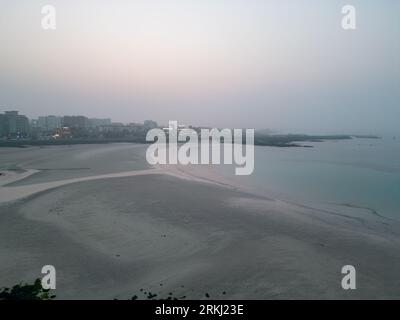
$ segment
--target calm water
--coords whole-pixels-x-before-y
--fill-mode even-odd
[[[347,204],[374,209],[379,213],[388,217],[394,217],[400,219],[400,140],[395,140],[391,137],[380,139],[359,139],[313,143],[314,148],[286,148],[256,147],[255,156],[255,170],[252,176],[234,178],[240,183],[283,199],[324,203]],[[232,176],[231,169],[221,167],[221,173]]]

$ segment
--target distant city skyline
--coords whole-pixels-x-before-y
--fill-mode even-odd
[[[89,118],[83,115],[64,115],[60,116],[50,115],[43,115],[36,118],[30,118],[16,110],[6,110],[3,114],[0,110],[0,142],[11,142],[11,144],[22,141],[24,143],[47,143],[58,140],[63,140],[65,144],[72,140],[82,139],[87,141],[91,139],[102,141],[113,139],[123,139],[138,142],[144,142],[147,130],[158,127],[157,121],[149,120],[145,120],[140,123],[129,122],[127,123],[112,122],[111,118]]]
[[[113,121],[112,117],[107,117],[101,118],[95,117],[91,117],[83,113],[79,114],[41,114],[35,117],[30,116],[29,114],[25,114],[19,110],[11,108],[9,109],[4,108],[0,108],[0,115],[3,113],[16,113],[20,115],[26,116],[30,121],[46,121],[50,118],[54,118],[53,121],[56,121],[56,117],[59,120],[65,117],[84,117],[92,121],[106,121],[110,123],[122,123],[124,124],[139,123],[154,122],[150,119],[124,119],[124,121]]]
[[[84,115],[90,118],[111,118],[116,122],[131,122],[152,119],[163,125],[171,120],[202,126],[234,128],[267,128],[283,132],[322,134],[338,133],[355,134],[398,134],[400,113],[400,19],[400,1],[351,0],[357,11],[357,29],[345,31],[341,27],[343,1],[291,0],[219,0],[182,0],[90,1],[86,0],[52,1],[2,0],[3,9],[0,13],[0,40],[3,44],[0,54],[0,111],[17,110],[33,119],[43,115]],[[54,5],[57,11],[57,30],[47,32],[41,28],[41,6]]]

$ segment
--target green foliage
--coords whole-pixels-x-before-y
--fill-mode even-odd
[[[142,288],[139,291],[139,293],[132,296],[130,300],[182,300],[187,299],[187,296],[183,295],[177,295],[172,292],[169,292],[167,296],[166,296],[161,293],[154,293],[150,291],[147,291]],[[209,293],[205,293],[204,297],[208,299],[210,298],[210,294]],[[226,295],[226,291],[222,291],[222,295]],[[163,285],[161,282],[160,284],[161,288]],[[180,288],[184,288],[183,284]],[[191,298],[188,299],[193,299],[193,297]]]
[[[21,283],[16,285],[11,288],[4,288],[0,289],[0,300],[50,300],[55,298],[55,295],[50,295],[50,289],[47,290],[42,288],[41,280],[37,278],[33,284]]]

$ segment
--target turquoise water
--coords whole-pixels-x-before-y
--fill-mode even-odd
[[[400,140],[396,140],[391,137],[386,137],[381,139],[357,139],[311,143],[315,148],[290,148],[256,147],[255,152],[255,170],[251,176],[235,177],[238,182],[244,185],[283,199],[299,201],[310,201],[322,203],[345,204],[370,208],[385,216],[400,219]],[[224,174],[228,174],[232,177],[232,169],[226,168],[221,170]]]

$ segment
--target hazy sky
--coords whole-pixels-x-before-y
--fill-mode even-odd
[[[384,133],[400,131],[400,1],[388,0],[328,0],[129,0],[69,0],[62,1],[0,0],[0,111],[17,109],[31,117],[48,114],[82,114],[91,117],[111,117],[114,121],[129,122],[153,119],[165,124],[169,119],[185,123],[223,127],[251,127],[310,133]],[[41,26],[41,7],[47,4],[53,4],[57,11],[57,31],[44,31]],[[357,11],[357,30],[346,31],[341,28],[341,7],[346,4],[353,4]]]

